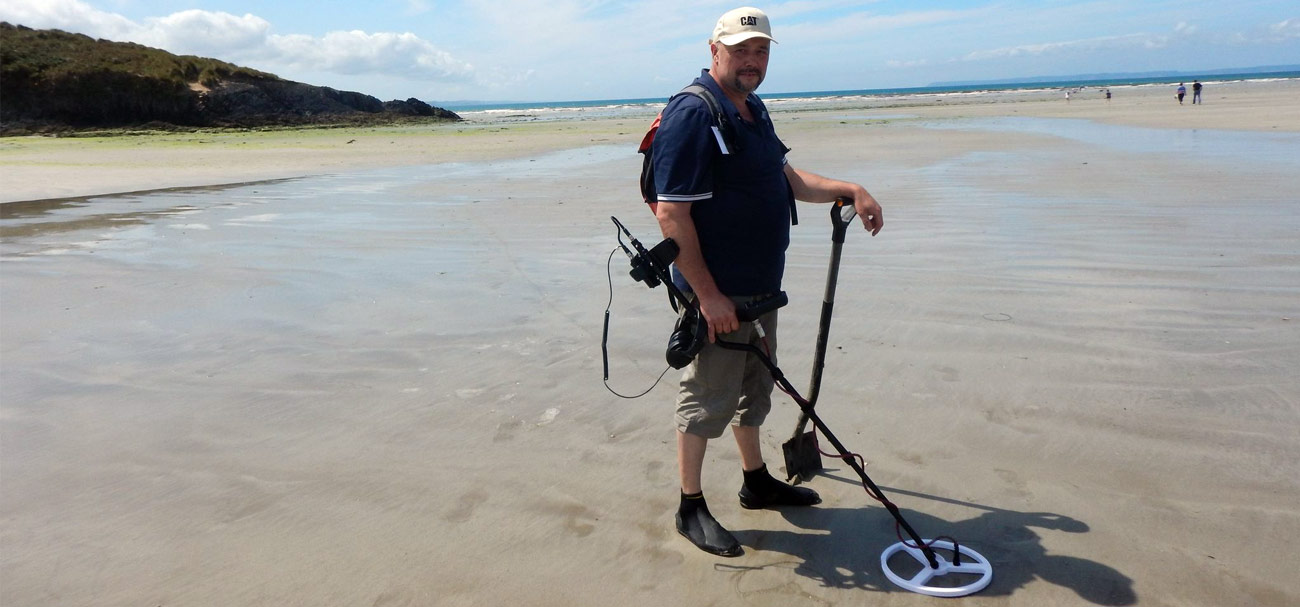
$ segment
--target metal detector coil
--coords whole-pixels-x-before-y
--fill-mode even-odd
[[[941,553],[934,553],[939,566],[932,569],[923,551],[902,541],[891,546],[881,554],[881,568],[888,579],[900,587],[913,592],[930,596],[950,598],[966,596],[981,591],[992,582],[992,566],[986,558],[966,546],[955,546],[953,542],[942,540],[924,540],[931,549],[945,550],[955,553],[952,562]],[[907,579],[893,570],[889,562],[892,556],[901,552],[910,555],[920,566],[920,570]],[[932,585],[935,580],[955,574],[957,580],[974,579],[968,583],[956,586]]]

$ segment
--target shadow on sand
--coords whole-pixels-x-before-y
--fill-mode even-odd
[[[1095,605],[1128,606],[1138,602],[1131,579],[1107,565],[1071,556],[1047,553],[1036,530],[1071,533],[1088,533],[1089,525],[1063,515],[1044,512],[1020,512],[904,490],[880,487],[895,503],[915,503],[917,498],[959,505],[982,511],[977,517],[959,521],[949,521],[899,506],[903,517],[924,537],[951,536],[981,553],[993,565],[993,581],[978,596],[1008,596],[1035,579],[1047,581],[1073,590],[1082,600]],[[880,554],[897,540],[894,518],[864,493],[862,508],[789,508],[780,512],[792,525],[812,533],[793,531],[770,531],[734,530],[736,536],[746,548],[788,554],[799,561],[774,563],[768,566],[789,567],[827,587],[885,592],[907,592],[889,582],[880,569]],[[821,476],[856,484],[856,480],[825,474]],[[716,567],[723,570],[746,569],[719,563]]]

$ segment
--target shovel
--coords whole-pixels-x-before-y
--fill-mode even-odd
[[[809,418],[809,413],[814,406],[818,398],[824,365],[842,249],[848,227],[856,215],[852,200],[840,198],[835,201],[830,214],[832,222],[832,247],[819,325],[819,329],[811,378],[811,386],[806,405],[801,405],[802,410],[799,421],[791,438],[781,445],[786,465],[787,481],[798,479],[802,482],[810,480],[823,469],[815,434],[812,430],[805,431]]]

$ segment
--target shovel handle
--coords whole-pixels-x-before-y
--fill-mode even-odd
[[[848,227],[857,215],[853,199],[849,197],[837,197],[833,203],[830,213],[832,224],[832,249],[822,310],[818,340],[811,381],[809,396],[809,407],[815,404],[820,391],[821,376],[828,336],[840,260],[840,252],[845,239]],[[797,438],[803,434],[809,421],[808,412],[803,410],[791,439]]]
[[[837,197],[833,204],[830,215],[831,217],[833,230],[832,239],[835,243],[843,243],[844,241],[847,229],[856,216],[856,212],[853,199],[849,197]]]
[[[791,437],[791,441],[797,439],[804,433],[809,420],[809,416],[807,412],[801,410],[799,420]]]

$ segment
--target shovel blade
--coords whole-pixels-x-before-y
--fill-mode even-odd
[[[816,444],[815,431],[810,430],[786,441],[782,446],[786,466],[787,480],[798,478],[802,483],[810,480],[819,472],[823,470],[820,454]]]

